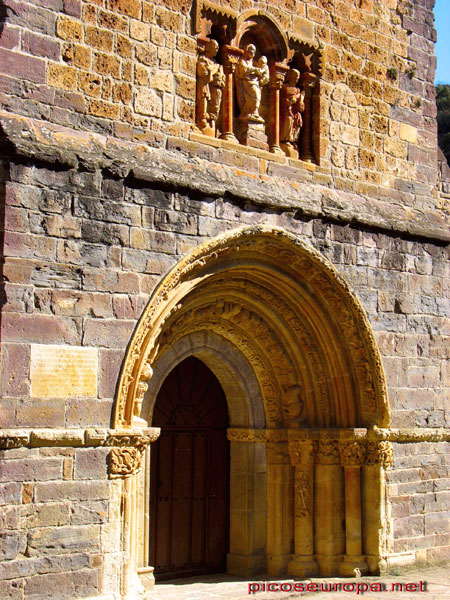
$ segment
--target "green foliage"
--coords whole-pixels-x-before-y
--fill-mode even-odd
[[[441,149],[446,157],[449,164],[450,164],[450,84],[437,84],[436,89],[437,115],[438,129],[438,142]]]

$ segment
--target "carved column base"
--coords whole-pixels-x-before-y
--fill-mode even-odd
[[[231,575],[242,576],[258,575],[266,572],[266,565],[267,563],[265,555],[245,555],[233,553],[229,553],[227,556],[227,573]]]
[[[277,145],[273,145],[272,147],[271,145],[269,151],[272,153],[277,154],[281,154],[281,155],[285,154],[281,148],[281,147]]]
[[[234,134],[229,132],[225,132],[220,135],[220,139],[233,142],[238,144],[238,140]]]
[[[207,136],[212,137],[216,137],[216,135],[215,128],[208,126],[206,126],[200,129],[201,134]]]
[[[370,574],[375,575],[380,575],[386,573],[388,565],[386,560],[378,556],[370,555],[366,555],[366,559],[368,566]]]
[[[319,574],[319,568],[317,563],[313,556],[297,556],[288,563],[288,574],[293,576],[300,577],[307,577],[314,576]]]
[[[370,571],[366,560],[364,556],[345,556],[340,566],[340,574],[344,576],[358,576],[361,574],[366,574]]]
[[[324,577],[331,577],[336,576],[340,573],[340,568],[341,557],[337,555],[336,556],[332,556],[316,555],[316,559],[319,566],[320,571],[320,575]]]
[[[299,154],[298,150],[294,146],[290,144],[285,142],[281,142],[280,145],[282,152],[287,156],[291,158],[297,159],[299,158]]]
[[[262,123],[253,122],[247,119],[238,118],[236,124],[236,131],[239,142],[243,145],[254,147],[264,150],[268,150],[268,138],[265,132],[265,125]]]
[[[267,564],[267,571],[268,575],[273,576],[279,576],[286,573],[288,564],[292,558],[292,554],[287,554],[285,555],[269,556]]]

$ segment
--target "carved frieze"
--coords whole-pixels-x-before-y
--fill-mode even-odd
[[[127,478],[137,473],[141,469],[143,454],[142,450],[131,446],[125,446],[123,447],[113,448],[110,453],[109,462],[109,470],[110,478]]]
[[[227,429],[227,437],[230,442],[238,442],[257,443],[266,441],[266,429],[254,429],[232,428]]]

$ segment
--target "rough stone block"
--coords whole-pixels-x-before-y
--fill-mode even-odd
[[[26,580],[24,588],[25,597],[30,600],[52,600],[57,597],[58,599],[71,600],[75,598],[90,597],[98,596],[99,586],[99,574],[97,569],[84,569],[71,572],[52,574],[43,574],[37,575]]]
[[[47,504],[29,504],[24,506],[20,516],[22,529],[30,529],[46,527],[57,527],[69,524],[70,514],[69,504],[51,503]]]
[[[1,394],[4,396],[15,397],[28,396],[30,388],[29,370],[30,366],[30,346],[23,344],[6,344],[4,343],[2,347],[1,367],[2,371],[1,380]]]
[[[24,459],[7,461],[3,462],[2,468],[0,474],[0,481],[4,482],[11,481],[40,481],[57,480],[61,478],[62,470],[62,461],[56,458],[38,459],[30,459]]]
[[[77,449],[75,452],[74,475],[74,479],[107,479],[107,458],[109,454],[109,448],[90,448],[88,449]]]
[[[135,325],[135,321],[115,320],[106,320],[86,319],[85,326],[84,344],[92,346],[111,348],[125,348],[128,343]]]
[[[107,501],[94,501],[90,502],[85,502],[73,504],[71,507],[71,525],[81,525],[99,523],[105,523],[108,517],[109,507]]]
[[[60,481],[48,483],[46,482],[36,484],[35,495],[36,502],[64,501],[65,500],[77,501],[100,500],[109,498],[109,483],[105,481]]]

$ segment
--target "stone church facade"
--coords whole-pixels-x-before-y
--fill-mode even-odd
[[[450,180],[442,161],[438,167],[434,93],[433,0],[153,0],[0,0],[0,176],[2,263],[0,449],[0,596],[16,600],[44,598],[114,600],[144,597],[158,578],[226,570],[231,574],[305,577],[383,573],[395,565],[441,562],[450,558],[450,421],[448,211]]]

